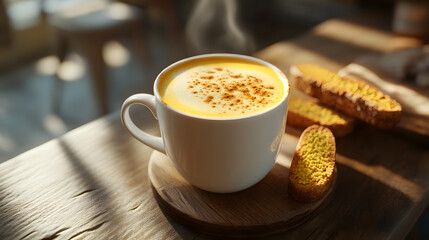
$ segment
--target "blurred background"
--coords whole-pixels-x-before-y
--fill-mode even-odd
[[[119,110],[124,99],[133,93],[144,92],[151,93],[153,82],[159,72],[174,61],[197,54],[213,52],[241,53],[250,55],[276,42],[297,37],[323,21],[334,18],[355,19],[362,15],[361,22],[386,31],[392,31],[395,8],[404,1],[386,0],[228,0],[135,0],[113,1],[91,0],[0,0],[0,163],[90,121]],[[424,239],[429,236],[428,227],[420,220],[410,234],[408,239]],[[427,211],[421,218],[428,219]]]

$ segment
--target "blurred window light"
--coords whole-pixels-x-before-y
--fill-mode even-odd
[[[62,17],[67,18],[72,18],[84,15],[93,12],[98,11],[104,9],[108,5],[108,1],[102,0],[93,0],[89,1],[85,0],[47,0],[45,4],[45,10],[47,13],[56,14]]]
[[[5,152],[10,152],[14,150],[17,146],[17,144],[13,139],[6,135],[4,135],[0,133],[0,151]]]
[[[20,1],[9,1],[7,5],[7,12],[13,29],[19,30],[26,29],[38,25],[41,20],[41,6],[38,0],[22,0]]]
[[[132,15],[132,12],[130,8],[126,5],[122,3],[120,3],[114,2],[116,3],[112,3],[107,10],[107,13],[110,18],[117,20],[124,20],[128,18]]]
[[[57,71],[59,64],[59,60],[56,56],[52,55],[51,55],[41,59],[36,62],[35,67],[36,72],[41,75],[54,75]]]
[[[104,45],[103,50],[103,58],[105,62],[108,66],[115,67],[119,67],[125,65],[130,59],[130,54],[126,47],[120,43],[116,41],[109,41]]]
[[[52,114],[49,114],[44,117],[43,122],[44,128],[50,133],[56,136],[58,136],[64,134],[67,130],[66,124],[63,121],[63,120],[56,115]]]
[[[89,0],[91,1],[85,0],[41,0],[44,1],[43,7],[44,11],[50,14],[66,9],[69,9],[78,6],[82,6],[82,4],[86,4],[85,7],[86,8],[87,4],[89,9],[93,5],[99,5],[99,2],[106,2],[106,0]]]
[[[79,79],[84,76],[85,71],[84,62],[82,58],[78,55],[76,54],[72,54],[66,61],[62,62],[58,69],[58,77],[61,79],[65,81],[74,81]]]

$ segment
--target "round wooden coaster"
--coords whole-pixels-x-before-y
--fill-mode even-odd
[[[310,203],[299,203],[287,195],[289,168],[277,162],[274,167],[266,177],[257,184],[250,188],[236,193],[224,194],[211,193],[191,186],[178,172],[167,156],[155,150],[151,156],[149,166],[149,176],[154,194],[161,208],[175,220],[195,230],[203,233],[225,237],[232,237],[263,236],[288,230],[301,224],[313,216],[317,210],[327,205],[332,195],[336,180],[335,178],[329,190],[320,200]]]

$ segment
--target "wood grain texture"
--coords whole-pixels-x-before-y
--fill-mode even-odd
[[[360,126],[352,135],[337,139],[337,157],[338,179],[332,202],[318,214],[305,223],[292,230],[269,237],[274,240],[287,239],[404,239],[406,235],[417,219],[429,203],[429,161],[429,150],[423,146],[414,144],[402,138],[372,127]],[[285,144],[293,144],[301,132],[287,125],[287,131],[290,135],[286,134]],[[196,239],[206,239],[214,240],[219,238],[203,235],[199,235]]]
[[[189,184],[177,171],[169,158],[165,155],[156,151],[150,156],[149,171],[149,176],[155,194],[162,208],[177,221],[199,232],[225,237],[248,237],[263,236],[283,232],[299,225],[315,215],[315,212],[326,206],[332,197],[335,181],[332,182],[331,186],[320,200],[310,203],[300,203],[291,198],[288,193],[288,178],[290,162],[293,156],[293,144],[282,145],[283,150],[279,159],[268,175],[262,180],[251,188],[236,193],[224,194],[212,193],[198,189]]]
[[[103,118],[81,127],[4,163],[0,164],[0,239],[223,239],[197,233],[181,225],[168,217],[162,212],[153,196],[148,179],[148,161],[152,150],[131,137],[123,128],[118,112],[107,118]],[[293,230],[269,237],[273,239],[403,239],[429,202],[429,149],[424,143],[411,141],[402,135],[376,129],[366,125],[359,125],[352,134],[337,140],[337,157],[338,179],[332,201],[316,216]],[[340,43],[338,50],[334,48],[335,44],[328,39],[318,42],[319,37],[313,38],[314,32],[291,41],[278,43],[257,54],[285,70],[296,60],[310,60],[325,67],[336,66],[338,70],[361,54],[362,47],[351,46],[354,50],[344,53],[347,57],[340,61],[341,49],[346,50],[346,43]],[[146,128],[156,132],[156,123],[150,113],[135,117]],[[283,144],[294,144],[300,133],[287,125]],[[329,25],[331,21],[322,24],[318,28]],[[303,41],[307,46],[296,47]],[[332,52],[323,49],[330,47]]]
[[[159,207],[152,193],[148,179],[148,162],[152,150],[131,137],[123,128],[120,122],[119,112],[108,118],[100,119],[68,133],[64,136],[25,153],[0,165],[0,239],[219,239],[192,231],[166,216]],[[335,192],[329,205],[305,223],[290,231],[269,237],[272,239],[329,239],[335,237],[342,239],[400,239],[404,237],[429,202],[428,192],[429,182],[429,151],[425,146],[414,144],[401,137],[372,128],[361,126],[349,136],[337,140],[337,156],[338,178]],[[288,159],[281,156],[290,154],[297,142],[300,132],[287,125],[287,133],[282,142],[282,152],[278,161],[287,163]],[[152,116],[140,116],[136,121],[143,122],[151,122],[149,129],[156,132]]]
[[[172,225],[160,210],[151,190],[147,174],[148,159],[152,150],[138,142],[126,133],[120,122],[119,113],[116,113],[109,118],[104,118],[72,131],[60,138],[49,142],[0,165],[0,239],[170,239],[193,238],[197,235],[178,225]],[[156,133],[153,117],[148,115],[137,119],[148,121],[145,129]]]

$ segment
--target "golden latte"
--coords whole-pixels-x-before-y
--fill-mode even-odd
[[[210,58],[192,60],[178,65],[164,73],[160,78],[159,91],[163,103],[182,112],[197,115],[211,117],[233,117],[253,114],[270,108],[280,102],[288,91],[289,86],[285,86],[279,76],[279,73],[264,65],[247,60],[225,57],[214,57]]]

